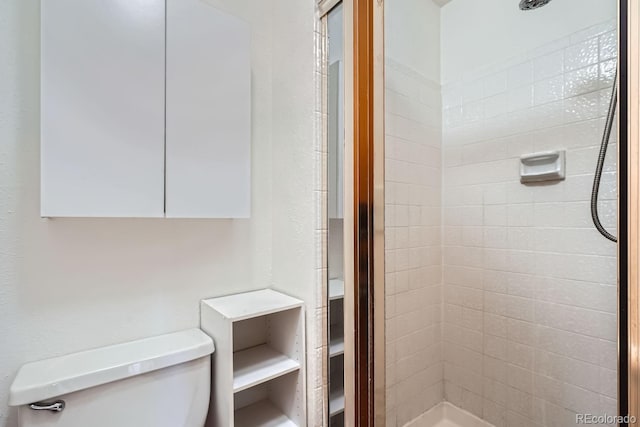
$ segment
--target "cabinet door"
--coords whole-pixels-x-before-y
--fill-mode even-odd
[[[247,24],[201,0],[167,0],[166,165],[166,217],[221,218],[248,217],[250,212],[250,28]]]
[[[47,217],[158,217],[163,215],[164,191],[164,29],[165,11],[164,0],[47,0],[41,2],[41,215]]]

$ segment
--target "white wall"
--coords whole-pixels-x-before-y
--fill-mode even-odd
[[[445,398],[499,427],[573,425],[576,413],[610,414],[616,412],[616,246],[599,235],[591,223],[589,202],[592,180],[615,68],[615,2],[554,1],[543,9],[511,17],[517,2],[510,2],[505,12],[505,2],[493,1],[455,0],[443,9],[443,125],[444,362]],[[526,186],[519,183],[519,157],[530,152],[566,149],[567,179],[561,182]],[[600,208],[605,225],[615,233],[616,211],[615,135],[610,146],[602,187]],[[599,12],[597,18],[585,9]]]
[[[15,426],[15,411],[6,408],[8,389],[19,366],[26,362],[199,325],[199,299],[272,285],[307,301],[310,308],[315,306],[316,269],[315,182],[315,51],[314,2],[257,2],[249,0],[208,0],[214,5],[244,18],[252,24],[252,215],[250,220],[209,220],[39,219],[39,0],[10,0],[0,3],[0,348],[0,426]]]
[[[443,83],[470,70],[514,56],[613,17],[617,9],[617,3],[613,0],[554,0],[542,8],[530,11],[521,11],[518,6],[519,0],[453,0],[442,8],[442,69]]]
[[[424,412],[443,399],[443,373],[441,337],[441,201],[441,112],[439,74],[439,8],[429,1],[392,0],[385,3],[385,269],[386,315],[386,423],[388,427],[402,426]]]
[[[272,181],[272,278],[273,288],[306,300],[307,380],[308,425],[321,425],[326,406],[323,399],[322,352],[322,333],[326,315],[323,311],[321,290],[326,271],[325,247],[326,226],[322,208],[323,186],[320,166],[323,158],[321,132],[322,116],[320,84],[321,78],[320,60],[322,40],[314,2],[294,0],[287,1],[273,0],[271,16],[273,24],[273,44],[271,93],[272,99],[272,135],[271,162],[273,166]],[[249,1],[254,5],[261,2]]]

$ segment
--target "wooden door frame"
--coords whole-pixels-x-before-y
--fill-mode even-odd
[[[344,354],[345,422],[346,427],[384,426],[386,416],[385,405],[384,243],[384,107],[383,0],[320,0],[317,6],[322,20],[337,3],[342,3],[344,22],[344,129],[345,133],[344,174],[344,306],[345,350]]]
[[[618,165],[619,187],[618,251],[619,297],[619,396],[619,414],[640,417],[639,399],[640,395],[640,352],[639,308],[640,298],[640,276],[638,266],[640,259],[640,153],[638,142],[640,135],[640,110],[639,105],[640,77],[640,6],[637,0],[620,0],[619,45],[619,152]],[[621,426],[628,425],[622,422]]]
[[[347,167],[345,174],[345,372],[345,425],[349,427],[363,427],[384,426],[386,416],[385,407],[384,238],[384,101],[383,0],[350,0],[343,2],[345,21],[345,47],[352,46],[352,55],[345,55],[345,76],[353,76],[352,84],[347,83],[345,89],[345,165],[353,165],[352,174]]]

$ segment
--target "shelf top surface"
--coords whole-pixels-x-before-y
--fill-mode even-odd
[[[273,406],[270,402],[265,401],[261,401],[252,405],[235,411],[235,425],[245,427],[297,427],[295,423]]]
[[[226,318],[233,321],[237,321],[303,306],[303,301],[270,289],[264,289],[256,291],[203,300],[202,299],[203,308],[207,306],[216,311]]]

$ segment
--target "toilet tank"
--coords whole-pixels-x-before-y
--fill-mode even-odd
[[[27,364],[20,369],[10,389],[9,406],[19,406],[19,427],[115,427],[203,427],[209,405],[211,356],[214,350],[212,339],[197,328],[179,332],[97,349]]]

